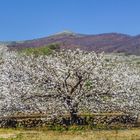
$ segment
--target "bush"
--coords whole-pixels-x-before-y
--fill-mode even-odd
[[[41,47],[33,48],[27,48],[23,50],[22,49],[22,53],[26,53],[27,55],[31,55],[32,54],[36,56],[44,55],[48,55],[52,54],[54,50],[57,51],[60,49],[59,44],[49,44],[51,45]]]
[[[41,47],[39,48],[28,48],[23,50],[22,53],[26,53],[27,55],[31,55],[32,54],[36,56],[43,55],[48,55],[52,53],[52,50],[50,48],[46,47]]]

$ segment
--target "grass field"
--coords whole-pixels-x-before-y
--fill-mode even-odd
[[[65,131],[61,132],[55,131],[47,131],[40,129],[42,130],[22,130],[4,129],[0,129],[0,140],[36,140],[140,140],[140,129],[136,128],[138,129],[122,130],[104,130],[82,131]]]

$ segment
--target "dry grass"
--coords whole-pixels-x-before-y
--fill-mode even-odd
[[[0,132],[0,140],[6,140],[4,139],[11,140],[140,140],[140,129],[122,130],[110,130],[94,131],[79,131],[75,132],[71,131],[65,132],[49,131],[35,130],[14,130],[10,129],[6,130],[7,129],[1,129]]]

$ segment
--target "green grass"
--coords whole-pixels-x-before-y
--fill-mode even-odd
[[[140,140],[140,129],[138,128],[136,129],[118,130],[104,130],[98,131],[100,130],[86,131],[62,131],[64,132],[56,131],[47,131],[42,129],[34,130],[20,130],[4,129],[0,129],[0,140]]]

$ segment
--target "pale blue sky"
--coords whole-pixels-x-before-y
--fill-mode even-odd
[[[0,0],[0,40],[23,40],[41,37],[47,36],[51,34],[65,30],[69,30],[75,32],[87,34],[95,34],[111,32],[117,32],[134,35],[140,34],[140,0]]]

